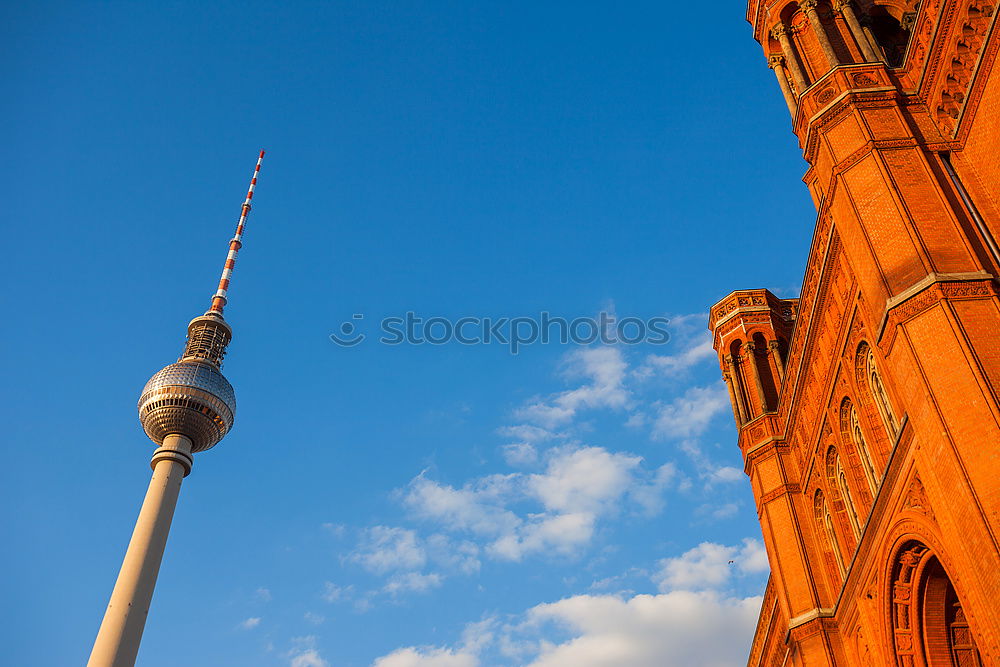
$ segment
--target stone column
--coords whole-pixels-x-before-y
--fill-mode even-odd
[[[807,87],[805,75],[794,48],[788,36],[788,30],[783,24],[779,24],[772,29],[771,34],[780,44],[784,55],[786,64],[792,75],[796,90],[799,95],[803,93]]]
[[[154,453],[151,463],[153,474],[113,592],[88,663],[88,667],[132,667],[135,662],[182,480],[192,470],[191,440],[181,435],[169,435]]]
[[[740,425],[750,420],[750,415],[748,408],[743,399],[743,392],[740,386],[740,378],[735,359],[732,354],[726,354],[723,359],[727,365],[732,382],[736,383],[734,387],[731,385],[735,391],[735,404],[739,413],[740,417],[739,421]]]
[[[874,52],[876,56],[877,62],[887,62],[886,57],[873,33],[871,29],[872,21],[870,16],[863,14],[859,20],[862,28],[862,32]]]
[[[800,0],[799,5],[806,15],[825,55],[831,68],[835,68],[840,64],[829,40],[828,36],[817,11],[817,0]]]
[[[729,372],[723,372],[723,378],[727,386],[736,425],[738,429],[742,427],[743,422],[736,396],[736,392],[733,385],[733,379]]]
[[[781,55],[771,55],[768,60],[769,67],[774,71],[784,98],[792,116],[795,117],[797,110],[797,104],[794,93],[792,92],[785,69],[784,64],[785,58]]]
[[[839,0],[834,4],[834,9],[841,12],[856,42],[864,55],[866,62],[879,62],[880,58],[861,26],[853,7],[851,0]]]
[[[761,407],[761,414],[767,412],[768,408],[765,393],[762,384],[756,360],[755,346],[753,342],[748,341],[744,343],[744,354],[745,362],[750,364],[751,371]]]
[[[778,372],[779,380],[784,381],[784,362],[781,357],[780,350],[780,344],[778,340],[773,340],[768,343],[769,352],[774,360],[774,364]]]

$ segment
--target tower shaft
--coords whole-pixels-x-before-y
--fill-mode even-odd
[[[131,667],[135,662],[182,481],[191,469],[191,440],[184,436],[174,434],[166,437],[153,456],[151,464],[153,474],[117,580],[88,663],[88,667]]]

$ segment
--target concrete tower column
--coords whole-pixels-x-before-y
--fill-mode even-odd
[[[768,62],[769,66],[775,73],[779,86],[791,114],[794,117],[797,111],[797,103],[794,94],[791,89],[785,69],[784,65],[785,59],[783,55],[774,55],[769,57]]]
[[[788,29],[783,24],[779,24],[772,29],[771,34],[780,44],[785,58],[786,65],[791,73],[795,84],[797,93],[801,95],[807,87],[805,75],[800,63],[797,59],[797,55],[788,35]]]
[[[817,0],[800,0],[799,5],[804,11],[814,31],[831,68],[839,66],[839,62],[817,11]]]
[[[867,62],[879,62],[880,58],[863,30],[856,13],[850,0],[839,0],[834,4],[834,9],[841,12],[855,40],[862,52]]]
[[[189,322],[184,352],[177,362],[166,366],[154,374],[143,387],[137,405],[138,416],[146,435],[159,446],[154,452],[151,462],[153,474],[88,663],[88,667],[131,667],[135,663],[182,481],[191,470],[194,453],[207,450],[219,443],[232,428],[236,412],[236,397],[232,386],[220,371],[233,332],[223,316],[232,276],[264,155],[262,150],[259,155],[218,285],[210,310]]]
[[[185,436],[173,434],[166,437],[162,445],[154,453],[151,463],[153,474],[117,580],[88,663],[88,667],[131,667],[135,662],[183,478],[190,472],[192,463],[192,441]]]

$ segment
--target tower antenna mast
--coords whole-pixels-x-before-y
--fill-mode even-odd
[[[216,293],[214,294],[210,311],[222,315],[226,304],[229,285],[239,251],[242,245],[242,238],[246,221],[252,207],[252,200],[265,151],[261,149],[250,183],[245,201],[242,205],[240,217],[233,237],[230,242],[229,250]]]
[[[182,481],[191,471],[194,453],[212,448],[228,433],[234,423],[236,404],[234,389],[221,372],[222,361],[233,332],[223,317],[230,282],[264,154],[263,149],[259,155],[219,283],[209,310],[189,323],[185,349],[179,360],[153,375],[143,389],[138,402],[139,418],[148,437],[158,445],[151,460],[152,477],[88,663],[88,667],[132,667],[135,662]]]

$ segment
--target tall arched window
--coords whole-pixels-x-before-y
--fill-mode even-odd
[[[825,540],[828,546],[827,554],[833,561],[842,579],[846,574],[846,569],[834,528],[832,516],[822,490],[817,489],[814,498],[814,514],[820,534]]]
[[[898,431],[898,423],[892,410],[882,377],[878,370],[875,360],[873,351],[870,346],[864,345],[864,364],[865,376],[876,407],[886,427],[890,437],[894,439]]]
[[[873,498],[875,497],[881,477],[876,468],[863,430],[857,410],[850,398],[845,398],[841,405],[841,424],[842,432],[846,441],[852,443],[857,453],[861,468]]]
[[[835,449],[831,446],[828,456],[828,477],[832,489],[836,489],[844,505],[844,510],[854,534],[856,540],[861,536],[861,525],[854,501],[848,485],[847,477],[840,458]]]

